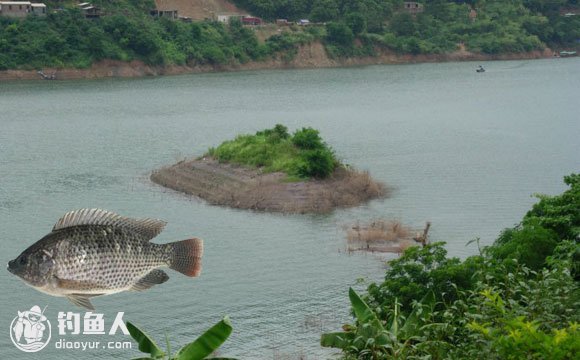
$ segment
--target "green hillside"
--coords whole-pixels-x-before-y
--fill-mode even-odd
[[[567,9],[577,11],[577,0],[514,0],[510,1],[486,0],[453,1],[439,0],[418,1],[423,10],[419,13],[412,15],[405,11],[404,1],[400,0],[261,0],[234,0],[237,5],[248,9],[258,15],[267,19],[286,18],[293,20],[304,18],[316,22],[333,22],[326,28],[330,30],[328,41],[343,48],[348,47],[354,37],[359,37],[366,43],[385,46],[403,53],[437,53],[453,51],[460,42],[465,44],[468,50],[493,54],[509,52],[520,52],[543,48],[546,44],[550,46],[572,46],[580,37],[580,16],[562,16]],[[342,49],[342,54],[349,55],[348,49]]]
[[[357,1],[331,0],[235,0],[237,5],[266,20],[307,18],[319,24],[308,26],[287,25],[261,43],[253,28],[244,27],[238,21],[227,25],[213,21],[185,22],[152,17],[148,12],[155,7],[153,1],[122,0],[114,1],[94,0],[92,4],[101,8],[102,17],[90,19],[85,17],[74,1],[46,1],[49,15],[43,17],[32,15],[22,19],[0,17],[0,69],[37,69],[45,67],[87,67],[100,60],[109,59],[125,61],[140,60],[152,65],[205,65],[236,64],[264,60],[276,55],[288,60],[294,57],[298,45],[315,41],[323,42],[330,57],[373,56],[383,49],[401,53],[447,53],[456,50],[460,43],[468,50],[491,54],[530,51],[548,46],[560,48],[577,46],[580,35],[580,16],[563,16],[562,12],[568,9],[577,10],[576,0],[566,1],[515,0],[508,2],[498,0],[454,2],[435,0],[422,2],[423,11],[413,16],[404,9],[403,2],[398,0],[361,0]],[[470,17],[471,8],[476,12],[476,17]]]

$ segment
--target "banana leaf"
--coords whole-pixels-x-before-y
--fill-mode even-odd
[[[165,354],[153,340],[145,333],[131,322],[127,321],[126,323],[128,331],[133,338],[137,341],[138,345],[138,349],[142,352],[150,354],[152,359],[160,358],[165,356]]]
[[[355,338],[355,334],[348,332],[336,332],[332,333],[328,333],[322,334],[321,339],[321,346],[326,347],[330,347],[334,348],[345,349],[350,346],[350,345]]]
[[[435,303],[435,296],[433,292],[429,291],[422,299],[420,302],[415,305],[412,311],[407,318],[405,322],[399,330],[398,338],[406,339],[417,335],[418,332],[422,325],[422,322],[420,316],[422,311],[429,311],[425,315],[430,315],[433,311]]]
[[[193,342],[185,346],[179,350],[174,359],[179,360],[202,360],[212,353],[222,345],[230,335],[232,331],[232,326],[227,316],[200,336]]]
[[[394,311],[393,320],[390,329],[391,334],[393,334],[395,338],[398,338],[399,328],[399,315],[400,317],[398,300],[399,299],[395,298]]]
[[[378,318],[376,314],[360,297],[351,287],[349,290],[349,296],[353,310],[358,321],[357,334],[368,340],[368,339],[372,338],[376,345],[385,345],[389,343],[390,339],[388,333],[383,326],[382,322]]]
[[[352,288],[349,288],[349,296],[351,303],[353,309],[356,317],[360,324],[369,323],[378,330],[383,331],[384,329],[382,324],[370,307],[368,306]]]

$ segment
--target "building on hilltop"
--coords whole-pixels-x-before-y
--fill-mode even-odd
[[[81,10],[81,11],[86,18],[98,18],[101,16],[101,12],[99,7],[95,6],[88,2],[86,2],[78,4],[78,6]]]
[[[240,21],[244,25],[261,25],[263,22],[261,18],[255,17],[249,15],[233,14],[217,14],[214,19],[215,21],[220,22],[228,25],[231,21],[236,20]]]
[[[43,3],[31,3],[30,13],[35,15],[42,16],[46,15],[46,11],[47,9],[46,5]]]
[[[233,19],[237,19],[241,21],[245,17],[249,15],[235,14],[229,14],[223,13],[221,14],[217,14],[217,15],[214,20],[215,20],[222,23],[229,24]]]
[[[244,16],[241,20],[243,25],[254,25],[254,26],[258,25],[262,25],[262,19],[257,17],[248,16]]]
[[[31,14],[41,16],[46,15],[46,5],[42,3],[32,3],[28,1],[0,1],[0,16],[13,17],[20,18],[25,17]]]
[[[175,20],[179,18],[178,14],[178,10],[171,10],[159,9],[155,9],[150,11],[150,14],[154,17],[156,17],[161,18],[159,17],[167,18],[173,20]]]
[[[419,13],[422,13],[424,10],[423,4],[417,2],[405,1],[403,5],[403,10],[413,15],[415,15]]]
[[[31,6],[31,2],[11,1],[0,1],[0,15],[8,17],[25,17],[29,14]]]

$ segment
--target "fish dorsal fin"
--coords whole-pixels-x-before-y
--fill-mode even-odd
[[[100,209],[81,209],[73,211],[67,213],[57,221],[53,228],[53,231],[76,226],[89,225],[96,225],[118,227],[125,228],[138,233],[148,240],[152,239],[160,233],[166,224],[166,222],[161,220],[148,218],[140,219],[134,219],[121,216],[115,213]]]

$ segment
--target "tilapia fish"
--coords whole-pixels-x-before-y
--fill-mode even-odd
[[[8,263],[8,270],[39,291],[55,296],[67,297],[75,305],[94,310],[89,298],[126,291],[142,291],[168,280],[168,274],[157,268],[168,267],[191,277],[197,277],[201,271],[201,259],[203,252],[203,241],[196,238],[165,244],[156,244],[149,241],[162,231],[166,223],[156,219],[132,219],[99,209],[84,209],[66,213],[55,225],[50,233],[25,250],[15,259]]]

